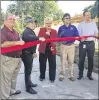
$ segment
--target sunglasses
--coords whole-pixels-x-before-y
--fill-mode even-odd
[[[62,18],[65,19],[72,19],[70,18]]]

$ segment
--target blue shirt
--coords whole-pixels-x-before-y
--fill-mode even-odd
[[[79,34],[77,28],[73,25],[69,25],[67,28],[66,25],[63,25],[59,27],[58,33],[58,37],[62,37],[60,38],[65,37],[74,37],[79,36]],[[72,40],[64,42],[64,44],[74,43],[75,41],[76,40]]]
[[[96,23],[93,21],[89,21],[91,22],[87,23],[84,21],[82,21],[78,26],[79,35],[82,36],[96,36],[98,33],[98,29]],[[85,40],[86,41],[94,41],[95,39],[96,38],[90,37]]]

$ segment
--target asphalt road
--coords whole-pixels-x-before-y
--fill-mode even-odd
[[[33,66],[33,68],[31,78],[34,84],[35,83],[39,85],[35,88],[34,89],[39,93],[35,95],[27,93],[25,90],[24,77],[24,68],[23,64],[22,64],[19,75],[18,76],[17,85],[17,89],[20,89],[22,93],[18,95],[14,96],[12,96],[12,99],[99,99],[98,96],[98,74],[94,73],[93,72],[93,76],[94,80],[93,81],[89,80],[86,76],[87,72],[86,68],[84,71],[84,78],[81,80],[77,80],[78,70],[78,68],[76,64],[74,66],[75,72],[75,76],[76,80],[73,82],[69,80],[67,76],[68,70],[66,70],[66,74],[65,78],[61,83],[59,80],[60,61],[60,59],[58,55],[56,58],[57,62],[57,66],[56,79],[54,83],[52,83],[49,81],[48,70],[49,72],[48,68],[48,64],[47,63],[46,78],[43,82],[39,81],[39,64],[38,57],[34,59]]]

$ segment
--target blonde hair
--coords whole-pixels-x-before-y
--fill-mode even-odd
[[[44,19],[44,23],[52,23],[53,19],[51,17],[47,17]]]

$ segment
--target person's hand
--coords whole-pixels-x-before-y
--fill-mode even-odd
[[[17,41],[16,44],[17,45],[24,45],[25,43],[22,39],[21,41]]]
[[[37,53],[34,53],[33,56],[35,59],[37,57]]]
[[[45,38],[44,37],[40,37],[39,40],[44,42],[45,40]]]
[[[54,50],[52,46],[50,49],[52,52]]]
[[[82,38],[81,41],[82,42],[86,40],[86,38]]]
[[[50,32],[46,32],[46,35],[49,36],[50,36]]]
[[[78,36],[74,38],[78,40],[80,38]]]
[[[99,34],[96,34],[96,37],[99,38]]]

